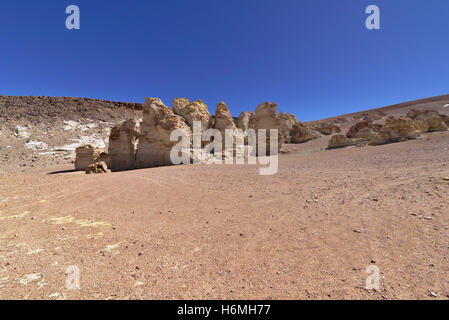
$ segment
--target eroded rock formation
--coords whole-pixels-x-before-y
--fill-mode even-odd
[[[281,122],[277,114],[277,104],[275,103],[266,102],[259,105],[255,110],[255,126],[256,132],[259,130],[266,130],[266,148],[267,154],[269,154],[270,148],[270,129],[278,129],[278,152],[281,148],[283,143],[283,136],[281,126]],[[259,144],[259,141],[256,142]]]
[[[324,135],[331,135],[336,133],[340,133],[341,131],[340,127],[336,125],[331,121],[321,120],[322,121],[318,121],[308,122],[304,124],[311,130],[317,131]]]
[[[177,115],[158,98],[147,98],[143,110],[143,121],[141,125],[141,135],[138,142],[136,156],[136,160],[135,164],[136,168],[145,168],[168,165],[172,165],[170,157],[170,153],[172,149],[178,142],[173,142],[169,140],[172,132],[177,129],[181,129],[185,136],[191,137],[192,133],[191,129],[186,123],[183,117]]]
[[[236,125],[234,120],[227,106],[224,102],[220,102],[217,106],[215,114],[215,121],[214,128],[220,131],[222,136],[223,152],[226,151],[225,147],[225,143],[226,133],[232,135],[233,139],[233,143],[232,150],[228,150],[228,153],[223,153],[223,156],[231,156],[236,154],[237,148],[237,143],[244,144],[243,130],[239,130]]]
[[[238,118],[237,123],[237,127],[245,132],[246,130],[255,128],[255,113],[250,111],[246,112],[242,112]]]
[[[140,124],[137,120],[130,119],[114,127],[111,131],[109,139],[109,147],[108,152],[110,157],[109,162],[109,166],[112,171],[117,171],[130,170],[135,168],[135,164],[137,143],[140,133]]]
[[[107,159],[107,154],[105,157],[104,151],[103,149],[90,145],[86,145],[79,147],[74,151],[76,152],[75,167],[76,170],[83,170],[83,171],[91,164],[97,162],[100,157],[100,155],[102,160],[106,157]]]
[[[188,99],[184,98],[178,98],[173,100],[173,110],[174,114],[178,115],[184,118],[186,123],[193,129],[193,121],[201,121],[201,131],[203,132],[211,126],[211,114],[209,113],[207,105],[201,100],[197,100],[191,103]]]
[[[351,127],[348,131],[346,135],[349,138],[357,138],[370,139],[374,138],[381,129],[383,125],[374,124],[370,121],[360,121]]]
[[[343,148],[351,146],[362,146],[366,145],[368,141],[364,139],[357,139],[349,138],[346,136],[341,134],[337,134],[337,135],[332,136],[329,142],[327,149],[334,149]]]
[[[408,112],[407,116],[415,121],[419,127],[422,132],[433,132],[444,131],[448,130],[448,125],[446,122],[447,116],[441,114],[436,111],[432,110],[419,111],[415,109]]]
[[[392,116],[387,119],[384,125],[380,131],[369,143],[369,145],[379,145],[417,139],[420,135],[421,131],[418,126],[414,121],[409,118],[404,117],[398,118]]]
[[[320,133],[312,130],[307,127],[302,123],[297,123],[292,126],[292,127],[289,133],[290,141],[290,143],[298,144],[307,142],[314,139],[318,138],[322,135]]]
[[[102,161],[98,162],[96,162],[88,166],[85,171],[87,175],[88,174],[95,174],[110,173],[111,171],[109,170],[107,165],[106,162]]]
[[[227,106],[224,102],[220,102],[217,106],[215,114],[215,121],[214,128],[219,130],[224,133],[225,129],[233,130],[233,131],[237,129],[232,116]]]
[[[282,142],[286,143],[290,143],[291,139],[290,135],[290,131],[294,125],[298,123],[298,121],[295,115],[289,113],[285,113],[281,111],[278,116],[280,120],[281,124],[281,130],[283,135],[284,141]]]

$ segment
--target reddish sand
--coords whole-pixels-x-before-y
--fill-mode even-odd
[[[444,179],[449,176],[449,132],[427,134],[424,139],[382,146],[322,151],[327,139],[320,139],[301,145],[287,147],[294,151],[280,157],[279,173],[272,176],[259,176],[256,166],[203,165],[167,167],[91,176],[78,172],[47,174],[55,171],[72,169],[72,164],[51,168],[37,168],[23,172],[0,173],[0,299],[293,299],[449,299],[449,181]],[[365,290],[366,268],[374,264],[381,270],[381,285],[378,291]],[[72,291],[66,288],[66,268],[73,265],[80,269],[80,290]]]

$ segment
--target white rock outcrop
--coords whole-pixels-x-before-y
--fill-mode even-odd
[[[82,170],[84,171],[89,165],[98,161],[101,155],[101,160],[103,161],[105,157],[105,154],[103,149],[96,147],[92,145],[85,145],[77,148],[76,147],[75,153],[76,151],[75,168],[77,170]]]
[[[186,123],[183,117],[177,115],[158,98],[147,98],[143,110],[143,121],[141,125],[140,136],[137,147],[135,168],[146,168],[160,166],[172,165],[170,154],[172,149],[178,142],[174,142],[170,141],[170,136],[175,129],[180,129],[186,137],[191,137],[192,133],[191,129]]]
[[[111,131],[109,139],[109,147],[108,151],[109,155],[109,168],[113,171],[118,171],[131,170],[135,168],[135,164],[137,144],[140,133],[140,123],[136,120],[130,119],[114,127]]]
[[[173,106],[173,112],[178,115],[184,118],[186,123],[193,129],[193,121],[201,121],[201,131],[203,132],[210,127],[211,123],[211,114],[209,113],[207,105],[201,100],[197,100],[191,103],[188,99],[184,98],[175,98],[172,104]]]
[[[266,130],[266,146],[267,154],[269,154],[270,148],[270,129],[278,129],[278,152],[281,148],[283,143],[283,136],[281,128],[281,122],[277,114],[277,104],[275,103],[266,102],[261,104],[256,108],[255,113],[255,128],[257,133],[260,130]],[[259,146],[259,141],[257,143]]]

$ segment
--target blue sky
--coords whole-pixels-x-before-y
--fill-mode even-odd
[[[143,102],[146,96],[159,97],[169,106],[174,97],[205,100],[213,113],[218,101],[226,101],[234,116],[245,110],[253,110],[260,103],[268,100],[278,102],[280,110],[295,113],[300,121],[312,120],[410,100],[449,93],[449,0],[252,0],[141,0],[113,1],[99,0],[41,1],[5,0],[0,3],[0,95],[30,95],[87,97],[121,101]],[[365,25],[365,8],[371,4],[379,5],[381,12],[381,30],[366,30]],[[81,30],[65,29],[65,8],[71,4],[78,5],[81,12]]]

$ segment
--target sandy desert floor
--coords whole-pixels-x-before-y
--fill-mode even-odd
[[[382,146],[322,151],[327,142],[321,139],[291,148],[291,153],[280,156],[279,172],[272,176],[259,176],[256,165],[207,165],[166,167],[90,176],[80,172],[70,172],[71,165],[32,169],[22,172],[0,172],[0,299],[302,299],[449,299],[449,180],[449,132],[428,134],[423,139]],[[381,276],[381,288],[376,291],[364,289],[369,265],[378,266]],[[80,269],[80,290],[66,289],[67,269],[71,265]]]

